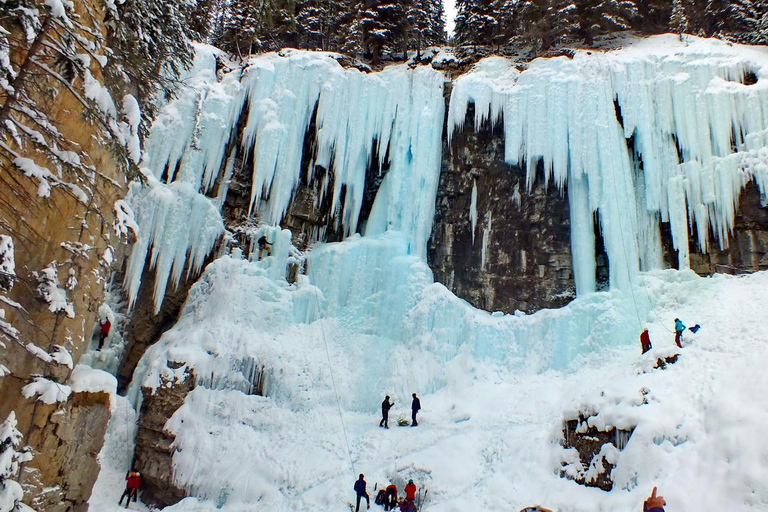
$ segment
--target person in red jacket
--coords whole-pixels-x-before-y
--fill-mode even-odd
[[[384,509],[385,511],[394,510],[397,506],[398,502],[397,497],[397,488],[395,484],[391,483],[386,488],[386,497]]]
[[[410,479],[405,487],[405,503],[402,509],[406,511],[411,511],[415,510],[414,501],[415,503],[416,491],[417,489],[412,479]]]
[[[642,334],[641,332],[640,338],[642,349],[642,353],[644,354],[650,350],[651,350],[652,346],[649,334],[647,328],[644,328]]]
[[[108,317],[99,322],[100,326],[100,335],[98,348],[100,351],[103,347],[105,339],[108,337],[111,327],[111,323]]]
[[[126,488],[118,503],[121,506],[123,499],[127,497],[125,508],[128,508],[132,496],[135,502],[137,502],[138,496],[138,491],[141,484],[141,476],[139,472],[134,469],[126,473]]]
[[[663,507],[667,504],[662,496],[656,496],[657,490],[654,486],[651,496],[644,502],[643,509],[644,512],[665,512]]]

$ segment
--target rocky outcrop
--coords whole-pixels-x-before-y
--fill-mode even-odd
[[[500,125],[485,124],[477,129],[473,126],[474,110],[472,104],[467,113],[467,120],[463,130],[453,134],[450,144],[444,143],[443,163],[438,192],[435,218],[428,251],[428,260],[436,279],[456,294],[481,309],[532,312],[542,308],[559,307],[569,302],[575,295],[571,261],[569,207],[566,193],[545,182],[541,169],[530,191],[526,186],[525,170],[504,163],[504,136]]]
[[[702,275],[710,275],[716,273],[738,274],[764,270],[768,270],[768,201],[760,193],[758,187],[754,182],[750,182],[741,193],[736,214],[733,233],[729,238],[728,248],[719,251],[717,246],[713,247],[706,253],[702,253],[694,237],[691,237],[691,269]]]
[[[587,487],[596,487],[609,492],[613,486],[611,478],[611,472],[616,465],[609,453],[625,448],[634,430],[623,430],[612,427],[604,431],[599,430],[593,426],[589,425],[588,419],[581,415],[576,419],[566,421],[563,428],[564,439],[562,444],[565,449],[575,449],[578,453],[581,467],[562,472],[560,476],[566,476]],[[605,450],[605,445],[609,445],[616,450]]]
[[[84,512],[88,510],[88,500],[100,470],[97,458],[102,447],[110,415],[109,394],[84,392],[72,394],[67,402],[60,405],[49,405],[38,402],[33,403],[34,414],[22,414],[18,416],[24,419],[25,442],[33,447],[34,458],[24,465],[19,480],[25,490],[24,501],[36,510],[48,512]]]
[[[176,437],[165,429],[165,424],[182,404],[189,393],[195,386],[195,376],[190,373],[185,373],[185,378],[177,380],[164,380],[157,389],[142,388],[143,399],[140,414],[134,457],[134,467],[143,474],[143,484],[142,501],[152,506],[163,507],[175,504],[187,496],[186,491],[176,486],[173,481],[173,442]],[[170,367],[180,367],[180,365],[169,362]]]
[[[130,315],[130,320],[126,328],[125,337],[128,342],[126,350],[121,360],[117,375],[118,381],[118,393],[124,393],[131,382],[135,369],[146,350],[160,338],[163,333],[174,325],[179,315],[191,287],[197,279],[196,275],[188,275],[184,271],[178,286],[168,286],[159,312],[155,315],[153,297],[155,278],[154,272],[149,270],[149,266],[146,266],[142,276],[142,281],[135,305]]]

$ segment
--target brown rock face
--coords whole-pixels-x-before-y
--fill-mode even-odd
[[[437,280],[478,308],[511,312],[517,309],[527,312],[564,305],[575,296],[571,263],[569,207],[567,197],[552,185],[545,185],[541,169],[530,192],[526,191],[525,170],[504,162],[504,136],[500,125],[485,124],[477,130],[473,127],[474,109],[470,105],[464,130],[453,135],[450,145],[444,143],[443,162],[436,206],[436,214],[428,250],[428,260]],[[474,229],[470,217],[473,187],[476,187],[476,223]]]
[[[708,253],[703,254],[694,238],[691,239],[691,269],[702,275],[710,275],[716,273],[738,274],[768,269],[768,204],[760,196],[759,190],[755,182],[750,182],[741,193],[734,226],[734,230],[729,240],[729,247],[724,250],[719,250],[715,244]]]
[[[142,388],[143,400],[139,418],[139,426],[137,434],[134,459],[134,466],[143,476],[141,499],[144,503],[158,507],[173,505],[187,496],[186,491],[173,484],[172,445],[175,437],[164,429],[166,422],[184,402],[185,398],[195,386],[195,376],[188,372],[183,381],[166,381],[153,392],[150,388]]]
[[[605,444],[610,444],[621,450],[625,447],[634,430],[621,430],[614,428],[604,431],[599,431],[594,427],[582,428],[587,420],[581,415],[578,419],[566,421],[563,429],[564,437],[563,447],[568,448],[576,448],[584,471],[592,467],[602,467],[602,471],[599,471],[595,478],[589,479],[584,475],[573,479],[580,484],[590,487],[596,487],[609,492],[614,485],[610,475],[614,465],[604,459],[599,453]]]
[[[100,470],[97,457],[102,447],[110,415],[109,403],[110,399],[107,393],[85,393],[72,394],[67,402],[60,405],[48,405],[37,402],[34,423],[28,427],[24,442],[34,447],[35,458],[23,466],[21,480],[25,490],[25,501],[36,510],[48,512],[84,512],[88,510],[88,500]]]

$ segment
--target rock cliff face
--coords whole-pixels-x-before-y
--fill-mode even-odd
[[[702,253],[695,240],[691,238],[691,268],[699,274],[706,275],[717,273],[737,274],[768,269],[768,200],[760,195],[757,185],[753,182],[747,185],[740,197],[733,233],[729,240],[729,247],[724,250],[711,250],[707,253]]]
[[[186,374],[183,380],[166,381],[153,392],[147,388],[142,388],[143,401],[140,412],[134,459],[134,467],[143,474],[143,484],[142,501],[153,506],[162,507],[174,504],[187,496],[187,492],[173,484],[173,468],[172,459],[174,450],[172,446],[175,437],[164,428],[167,421],[184,402],[185,398],[195,386],[194,374]]]
[[[40,404],[33,417],[34,421],[27,430],[28,436],[24,441],[35,447],[37,457],[24,467],[21,480],[25,489],[25,498],[36,510],[48,512],[84,512],[88,510],[87,502],[100,470],[97,458],[102,447],[110,414],[109,409],[110,396],[106,393],[84,393],[73,394],[62,407]]]
[[[7,280],[0,293],[6,299],[0,303],[6,322],[16,330],[16,336],[0,336],[0,364],[11,372],[0,380],[0,419],[15,411],[25,443],[32,448],[34,459],[24,465],[18,480],[26,490],[24,500],[40,511],[84,511],[99,469],[96,458],[102,446],[109,415],[109,396],[105,393],[73,393],[66,401],[51,405],[22,396],[22,389],[38,375],[60,385],[66,385],[73,368],[90,342],[98,308],[103,301],[105,282],[111,272],[108,254],[120,243],[113,235],[113,204],[125,195],[124,184],[116,158],[93,116],[85,116],[82,103],[57,82],[35,74],[34,87],[23,88],[24,83],[15,85],[31,98],[44,89],[45,96],[39,105],[65,141],[71,141],[71,158],[77,156],[90,172],[61,168],[50,155],[4,130],[0,132],[0,233],[13,239],[16,278]],[[75,6],[83,24],[93,23],[94,34],[100,32],[104,14],[102,2],[77,2]],[[24,172],[9,155],[19,155],[51,170],[50,189],[34,173]],[[70,353],[72,361],[68,364],[54,362],[46,355],[56,351]],[[17,116],[5,96],[2,110],[6,120]],[[53,58],[44,47],[38,45],[36,57],[41,63]],[[26,62],[29,56],[12,50],[11,59],[15,65]],[[97,81],[101,78],[99,66],[95,61],[90,71]],[[84,85],[78,77],[66,86],[76,90]]]
[[[476,130],[473,126],[474,109],[470,106],[464,130],[454,134],[450,142],[444,142],[443,162],[436,207],[436,214],[429,246],[429,263],[437,280],[478,308],[511,312],[517,309],[526,312],[565,305],[575,294],[571,264],[569,208],[566,192],[557,190],[553,185],[544,183],[543,172],[539,173],[531,191],[526,190],[524,170],[504,163],[504,137],[500,125],[485,124]]]

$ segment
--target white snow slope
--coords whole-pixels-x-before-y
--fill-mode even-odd
[[[200,263],[223,226],[217,213],[222,191],[207,199],[235,114],[247,97],[251,107],[245,144],[255,152],[253,208],[270,225],[261,227],[275,243],[274,255],[259,262],[242,260],[238,250],[213,262],[192,290],[178,322],[147,352],[137,368],[130,395],[135,407],[140,386],[159,386],[161,376],[182,378],[184,369],[170,370],[167,361],[182,361],[195,372],[198,386],[165,427],[175,433],[174,479],[193,495],[167,511],[345,510],[357,473],[365,473],[370,487],[412,479],[429,492],[424,511],[513,510],[537,503],[561,511],[637,511],[654,485],[667,498],[668,510],[768,510],[768,443],[764,439],[768,379],[764,373],[768,336],[765,332],[767,275],[701,278],[689,271],[660,270],[658,221],[669,221],[679,248],[693,226],[712,226],[720,242],[731,227],[737,194],[748,180],[756,180],[764,194],[768,176],[768,56],[765,51],[702,40],[659,37],[613,53],[536,61],[522,74],[492,58],[454,87],[448,119],[457,126],[469,101],[504,116],[508,162],[521,164],[542,158],[556,183],[568,185],[578,298],[566,308],[506,316],[476,310],[435,282],[423,256],[434,208],[443,117],[441,77],[432,71],[395,67],[371,76],[343,69],[329,56],[290,52],[251,60],[241,75],[216,80],[211,71],[214,52],[204,47],[189,89],[164,111],[148,143],[149,188],[135,191],[132,202],[141,229],[128,280],[135,294],[146,253],[158,267],[156,297],[180,274],[187,258]],[[351,234],[358,222],[360,190],[375,141],[389,141],[391,166],[363,232],[340,243],[320,245],[307,256],[307,275],[291,286],[284,279],[287,261],[294,259],[289,232],[275,227],[297,184],[301,137],[317,100],[319,160],[337,163],[347,185],[344,227]],[[614,454],[614,491],[584,488],[558,474],[574,455],[560,447],[562,420],[575,418],[579,411],[597,414],[591,421],[601,428],[636,428],[624,451]],[[101,512],[113,509],[130,452],[124,444],[134,418],[128,409],[116,416],[102,459],[105,467],[90,504]],[[612,270],[611,291],[594,293],[594,264],[593,215],[600,217]],[[651,370],[656,357],[674,354],[672,326],[675,316],[704,328],[688,338],[679,361],[664,371]],[[421,395],[423,409],[418,428],[396,428],[395,417],[409,411],[411,392]],[[378,429],[379,404],[386,393],[396,401],[390,430]],[[266,397],[248,395],[252,374],[264,364],[267,369]],[[642,325],[649,326],[655,351],[640,357],[638,338]],[[632,164],[627,141],[633,133],[645,172]],[[759,76],[756,86],[738,83],[746,70]],[[189,215],[202,220],[203,233],[194,231]],[[624,126],[616,119],[615,98],[622,108]],[[162,178],[165,167],[180,173]]]

